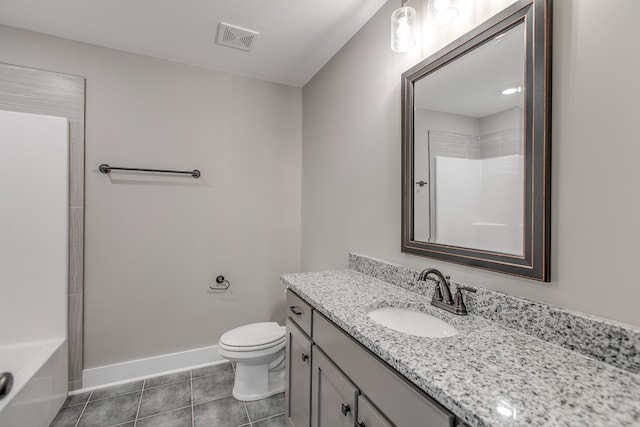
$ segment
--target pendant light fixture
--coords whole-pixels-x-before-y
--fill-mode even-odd
[[[434,21],[437,26],[443,26],[448,24],[458,17],[459,12],[456,6],[456,0],[428,0],[428,5],[429,15],[430,19]]]
[[[406,52],[412,48],[417,44],[417,27],[416,23],[417,15],[415,9],[411,7],[405,6],[407,0],[402,0],[401,7],[395,10],[391,16],[391,50],[398,53]]]

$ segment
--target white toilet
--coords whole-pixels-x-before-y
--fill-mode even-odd
[[[260,322],[245,325],[231,330],[222,335],[219,342],[219,352],[221,356],[231,361],[236,362],[235,379],[233,390],[233,396],[237,399],[243,401],[250,401],[262,399],[284,391],[285,386],[284,382],[285,362],[286,329],[275,322]]]

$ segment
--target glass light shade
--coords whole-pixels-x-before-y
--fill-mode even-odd
[[[456,19],[459,13],[458,9],[455,6],[453,0],[429,0],[429,15],[434,21],[437,26],[441,26],[446,25]]]
[[[391,50],[400,53],[406,52],[417,44],[417,24],[416,26],[417,15],[414,8],[405,6],[395,10],[391,16]]]

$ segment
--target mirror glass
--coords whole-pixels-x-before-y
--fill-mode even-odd
[[[441,68],[416,81],[414,85],[414,143],[413,147],[414,193],[413,215],[414,219],[413,240],[481,249],[510,254],[523,255],[524,168],[523,143],[525,56],[525,24],[521,23]]]
[[[519,0],[501,12],[402,74],[402,252],[410,253],[543,281],[549,281],[550,215],[550,152],[551,0]]]

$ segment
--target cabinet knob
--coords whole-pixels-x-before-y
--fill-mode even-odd
[[[309,359],[309,355],[304,353],[302,353],[301,356],[303,362],[305,362]]]
[[[348,405],[342,404],[341,407],[342,414],[345,416],[351,411],[350,405]]]
[[[290,310],[297,316],[301,316],[303,312],[298,308],[300,307],[294,306],[290,306]]]

